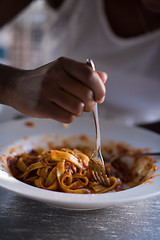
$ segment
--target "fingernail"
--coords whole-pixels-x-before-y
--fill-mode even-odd
[[[103,72],[104,76],[107,81],[108,78],[108,74],[105,72]]]
[[[99,103],[103,103],[105,99],[105,95],[103,98],[96,102]]]

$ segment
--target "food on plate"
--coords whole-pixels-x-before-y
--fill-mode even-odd
[[[105,163],[106,174],[109,180],[110,185],[106,187],[95,181],[93,178],[89,168],[90,162],[90,157],[92,153],[92,148],[78,145],[73,148],[70,146],[52,148],[52,149],[46,151],[41,148],[32,150],[26,153],[22,153],[12,156],[7,156],[7,163],[12,175],[19,180],[30,185],[47,190],[71,193],[87,194],[94,193],[102,193],[110,191],[119,191],[134,187],[142,183],[151,177],[151,176],[156,170],[155,162],[153,158],[148,156],[125,157],[119,157],[128,153],[149,151],[146,149],[134,149],[129,145],[125,143],[118,143],[111,141],[102,147],[102,151]]]

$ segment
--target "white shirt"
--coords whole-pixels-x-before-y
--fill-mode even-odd
[[[160,120],[160,29],[137,37],[126,39],[117,36],[112,30],[106,16],[103,4],[103,0],[65,0],[61,7],[56,11],[47,6],[43,0],[35,1],[22,15],[17,18],[18,23],[23,25],[23,19],[24,17],[26,30],[34,28],[34,24],[42,29],[44,34],[40,45],[36,48],[34,46],[34,51],[37,49],[37,54],[34,53],[34,59],[36,66],[32,61],[28,61],[32,66],[36,67],[54,60],[60,56],[64,56],[84,62],[88,58],[92,58],[95,63],[97,70],[104,71],[108,73],[109,78],[106,84],[107,91],[105,103],[99,105],[101,117],[114,121],[130,124],[150,122]],[[24,49],[26,55],[29,49]],[[39,3],[38,7],[34,5]]]
[[[87,58],[92,58],[95,63],[97,70],[108,72],[109,78],[106,84],[107,92],[105,103],[101,107],[100,113],[106,118],[116,121],[122,121],[128,124],[150,122],[160,120],[160,29],[140,36],[124,39],[114,34],[107,19],[103,5],[103,0],[66,0],[58,11],[47,8],[48,14],[44,23],[47,25],[42,48],[46,56],[41,64],[51,61],[61,56],[64,56],[85,62]]]

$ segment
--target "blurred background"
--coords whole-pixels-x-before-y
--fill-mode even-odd
[[[43,57],[43,53],[40,50],[40,46],[43,35],[44,28],[43,21],[45,17],[45,13],[47,10],[44,3],[46,1],[40,0],[36,0],[26,9],[17,17],[10,23],[3,27],[0,31],[0,62],[5,64],[9,64],[13,66],[28,69],[26,68],[31,68],[36,67],[39,58]]]
[[[46,16],[47,9],[45,3],[45,1],[41,0],[36,0],[18,16],[10,23],[6,25],[0,29],[0,63],[10,65],[21,68],[25,69],[29,69],[37,67],[41,59],[43,59],[44,52],[41,48],[41,43],[43,36],[43,32],[45,28],[44,24],[44,19]],[[18,118],[24,116],[18,112],[10,107],[0,105],[0,122],[2,122],[14,118]]]

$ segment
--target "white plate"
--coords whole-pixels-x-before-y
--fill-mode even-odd
[[[8,190],[28,198],[37,200],[51,204],[54,206],[63,208],[84,210],[104,208],[111,205],[142,199],[160,194],[160,177],[158,176],[154,177],[152,185],[149,181],[131,189],[119,192],[113,192],[101,194],[72,194],[49,191],[30,186],[17,180],[10,175],[6,166],[6,161],[1,165],[0,176],[0,186]],[[34,119],[30,118],[29,119],[12,121],[0,125],[0,155],[5,154],[9,154],[9,150],[15,146],[20,146],[18,151],[27,150],[33,146],[36,146],[36,143],[40,142],[45,145],[46,137],[42,139],[46,135],[55,139],[55,135],[59,134],[64,137],[69,137],[69,136],[85,134],[92,137],[93,141],[95,138],[95,132],[93,119],[81,117],[83,118],[77,118],[68,128],[64,128],[61,124],[55,121],[51,120]],[[138,128],[128,127],[120,125],[116,125],[110,122],[104,121],[101,120],[101,134],[103,138],[111,140],[124,141],[136,148],[141,148],[150,147],[152,151],[159,151],[160,141],[160,135]],[[30,121],[34,123],[33,127],[26,126],[26,122]],[[160,167],[160,158],[157,161],[157,166]],[[159,167],[156,173],[156,175],[160,174]],[[56,142],[59,140],[56,136]],[[3,162],[5,157],[2,156]]]

